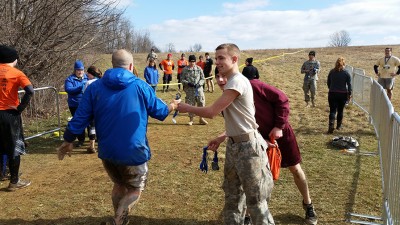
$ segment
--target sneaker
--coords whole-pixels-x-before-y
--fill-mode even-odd
[[[312,203],[308,204],[305,204],[303,201],[303,208],[305,211],[305,222],[310,225],[316,225],[318,220],[317,216],[315,212],[314,207]]]
[[[84,145],[84,142],[82,141],[78,141],[75,145],[75,147],[79,148],[80,147]]]
[[[93,147],[88,147],[87,150],[88,153],[91,154],[96,153],[97,152],[95,148]]]
[[[252,222],[251,217],[246,215],[244,221],[244,225],[252,225]]]
[[[191,121],[187,123],[189,124],[187,125],[192,126],[193,125],[193,121]]]
[[[13,184],[14,183],[10,183],[7,189],[9,191],[14,191],[18,189],[21,189],[27,187],[31,184],[31,181],[27,180],[25,180],[19,179],[17,183]]]
[[[199,123],[202,125],[207,125],[208,123],[204,118],[200,118]]]

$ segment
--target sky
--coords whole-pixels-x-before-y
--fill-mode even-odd
[[[328,47],[331,34],[343,30],[349,33],[351,40],[350,46],[379,45],[389,45],[400,44],[400,0],[317,0],[211,0],[192,1],[174,0],[120,0],[118,7],[125,10],[124,17],[129,20],[136,31],[150,33],[150,38],[159,49],[166,51],[168,44],[172,43],[177,51],[186,51],[196,44],[200,44],[203,51],[212,51],[221,43],[235,43],[242,50]]]

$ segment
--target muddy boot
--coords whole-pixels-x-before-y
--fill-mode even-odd
[[[331,120],[329,122],[329,127],[327,132],[328,134],[332,134],[334,130],[334,122],[335,121]]]

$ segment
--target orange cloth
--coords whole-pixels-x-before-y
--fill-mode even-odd
[[[205,66],[205,62],[203,61],[199,61],[195,64],[200,67],[201,67],[202,70],[204,70]]]
[[[17,107],[19,104],[19,99],[18,92],[19,86],[23,88],[31,84],[27,76],[21,71],[17,69],[6,64],[0,64],[0,89],[1,87],[0,94],[0,110],[4,110],[13,109],[12,107]]]
[[[181,59],[179,60],[178,61],[178,72],[176,73],[181,74],[183,69],[183,68],[180,67],[183,66],[188,66],[188,61],[184,59],[183,60]]]
[[[172,74],[173,69],[174,65],[174,62],[171,60],[164,59],[160,64],[161,64],[163,69],[166,71],[165,74]]]

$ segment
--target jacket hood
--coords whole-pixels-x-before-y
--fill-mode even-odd
[[[124,89],[132,83],[133,83],[135,79],[137,79],[131,72],[125,69],[121,68],[111,68],[113,69],[108,69],[104,74],[104,75],[100,80],[108,87],[115,90],[119,90]]]

